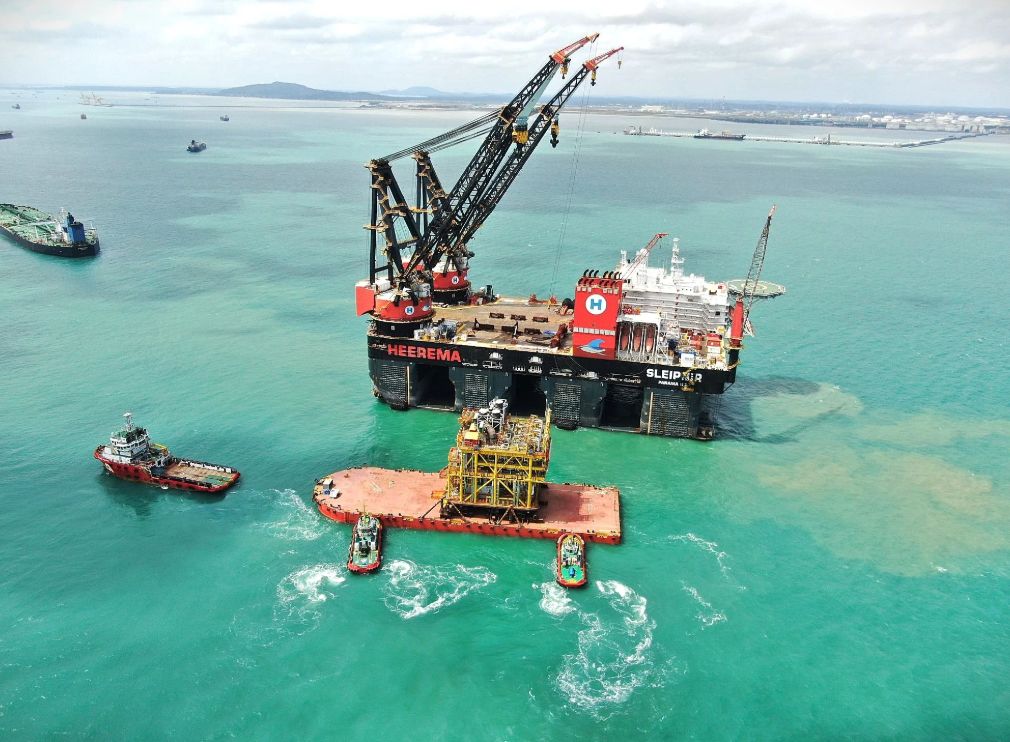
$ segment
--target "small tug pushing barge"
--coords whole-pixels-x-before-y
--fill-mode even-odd
[[[365,573],[377,570],[381,565],[382,535],[383,531],[381,521],[376,517],[366,513],[362,513],[353,527],[347,566],[350,571],[356,573]]]
[[[572,588],[584,587],[588,579],[584,540],[577,534],[564,534],[557,541],[556,580],[561,587]]]
[[[355,523],[366,513],[388,527],[548,539],[556,540],[565,533],[577,534],[586,541],[615,544],[621,541],[619,491],[615,488],[545,482],[550,455],[550,410],[543,416],[511,416],[505,399],[495,399],[487,408],[463,410],[455,446],[449,450],[447,466],[439,473],[366,467],[339,471],[317,481],[312,497],[322,515],[339,522]]]
[[[124,427],[111,435],[109,443],[96,447],[94,457],[101,462],[107,472],[122,479],[147,483],[163,487],[205,493],[219,493],[236,484],[241,474],[233,468],[172,456],[167,446],[151,442],[147,429],[133,425],[131,412],[123,414],[126,422]]]

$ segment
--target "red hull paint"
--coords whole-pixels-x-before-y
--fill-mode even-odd
[[[418,530],[425,530],[529,538],[556,539],[563,533],[558,529],[531,529],[512,523],[498,525],[474,520],[466,521],[459,519],[444,519],[436,517],[419,517],[383,515],[383,526],[395,527]],[[317,506],[321,514],[337,522],[354,524],[359,516],[359,512],[339,510],[317,501]],[[587,541],[610,544],[619,544],[621,540],[619,535],[584,533],[581,536]]]
[[[101,450],[106,446],[98,446],[94,453],[94,457],[101,462],[108,472],[119,478],[130,481],[135,481],[182,490],[206,493],[219,493],[234,485],[240,477],[240,472],[234,471],[232,479],[224,484],[212,487],[188,482],[183,482],[169,478],[159,477],[152,475],[148,468],[140,465],[123,464],[107,460],[101,454]]]

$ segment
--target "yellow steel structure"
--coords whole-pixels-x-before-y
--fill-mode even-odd
[[[507,416],[500,433],[494,434],[479,430],[474,420],[475,410],[463,410],[456,446],[449,450],[446,487],[442,505],[475,507],[506,511],[535,511],[539,506],[539,492],[544,483],[550,455],[550,409],[543,418],[535,416],[525,417]]]

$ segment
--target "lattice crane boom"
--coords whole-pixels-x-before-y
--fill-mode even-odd
[[[742,297],[745,306],[744,317],[745,325],[749,318],[750,314],[757,291],[765,257],[772,219],[777,207],[773,205],[770,210],[752,257],[752,262],[746,279],[744,283]]]
[[[595,72],[601,62],[623,50],[623,46],[609,51],[584,63],[579,70],[540,110],[529,130],[529,142],[526,147],[515,148],[496,175],[493,184],[487,190],[482,200],[473,211],[455,238],[451,250],[457,252],[466,250],[466,245],[500,201],[536,148],[548,131],[557,136],[557,117],[563,107],[586,78]]]

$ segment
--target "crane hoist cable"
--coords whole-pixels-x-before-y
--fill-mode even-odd
[[[582,102],[580,108],[576,138],[576,143],[573,149],[571,172],[565,209],[563,214],[561,226],[549,288],[549,293],[553,295],[556,285],[568,222],[572,205],[586,118],[586,114],[591,87],[584,90]]]

